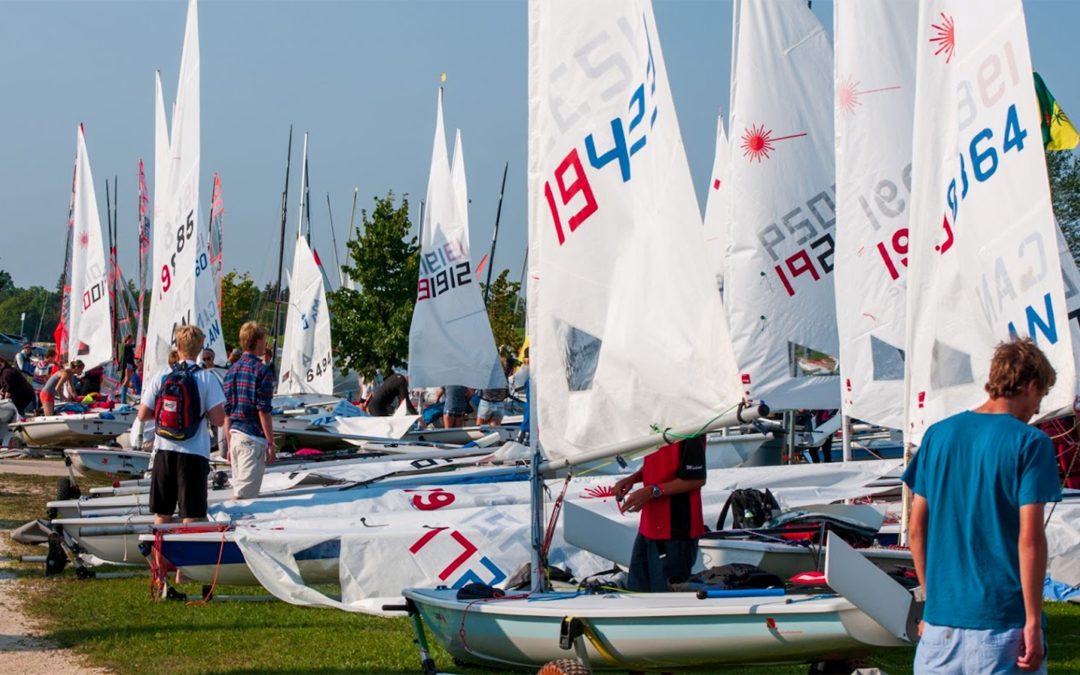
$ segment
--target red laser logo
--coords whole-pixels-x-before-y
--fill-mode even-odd
[[[594,486],[585,489],[586,494],[585,498],[591,498],[602,499],[615,496],[613,490],[610,486]]]
[[[775,148],[774,144],[779,141],[792,139],[806,136],[806,133],[801,133],[777,137],[772,136],[773,130],[764,128],[764,125],[752,125],[743,132],[742,141],[743,154],[752,162],[756,160],[760,163],[763,159],[769,159]]]
[[[956,37],[954,19],[950,16],[940,12],[941,22],[936,24],[932,24],[931,27],[935,32],[935,37],[930,38],[930,42],[936,44],[937,48],[934,54],[935,56],[944,53],[946,56],[946,63],[950,63],[955,51],[955,39]]]
[[[861,97],[865,95],[900,89],[900,86],[893,86],[862,90],[858,89],[861,83],[849,75],[841,84],[838,93],[838,104],[845,114],[852,114],[856,112],[856,108],[862,105]]]

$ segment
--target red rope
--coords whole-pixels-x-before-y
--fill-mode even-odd
[[[552,515],[547,527],[541,551],[541,561],[546,561],[549,550],[552,543],[556,527],[566,494],[569,485],[573,475],[568,473],[563,488],[553,507]]]
[[[212,581],[209,589],[200,600],[188,602],[187,605],[204,605],[208,603],[212,597],[218,581],[223,555],[224,548],[226,541],[227,526],[223,526],[219,529],[221,534],[219,552]]]

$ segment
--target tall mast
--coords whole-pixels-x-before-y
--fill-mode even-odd
[[[304,226],[305,216],[307,216],[308,225],[307,236],[308,243],[310,246],[310,218],[307,212],[307,199],[308,193],[307,176],[308,178],[307,169],[308,132],[305,132],[303,149],[301,182],[300,191],[300,202],[298,214],[298,237],[304,235]]]
[[[336,234],[333,219],[329,191],[326,195],[328,211],[328,215],[332,238],[332,242],[335,262],[338,271],[339,281],[339,288],[341,284],[341,268],[339,256],[338,247],[336,240]]]
[[[290,125],[284,188],[282,195],[281,212],[281,227],[279,243],[279,259],[277,280],[275,292],[275,301],[273,325],[271,333],[275,350],[279,331],[279,322],[280,306],[282,298],[282,284],[284,251],[287,216],[287,205],[290,169],[291,163],[292,125]]]
[[[502,179],[496,218],[488,261],[488,268],[486,278],[484,294],[484,303],[487,304],[490,292],[491,278],[493,268],[502,207],[508,170],[508,161],[504,166],[504,173]]]

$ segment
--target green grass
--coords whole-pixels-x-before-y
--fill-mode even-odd
[[[279,602],[253,603],[216,603],[192,607],[179,602],[152,602],[148,596],[148,577],[79,581],[69,570],[59,578],[41,578],[41,566],[3,563],[3,570],[20,574],[19,586],[29,612],[41,621],[51,639],[86,656],[88,663],[122,673],[220,673],[418,673],[419,660],[407,619],[386,619],[331,610],[299,607]],[[40,515],[55,489],[55,479],[0,475],[0,523],[6,528]],[[1053,604],[1046,606],[1049,617],[1050,673],[1080,673],[1080,606]],[[894,675],[911,672],[912,649],[881,651],[868,663]],[[806,665],[725,669],[722,674],[806,674]],[[456,667],[444,651],[432,644],[438,666],[459,673],[492,673],[498,671]],[[218,588],[217,595],[262,593],[249,588]],[[18,546],[18,554],[41,553],[39,549]],[[198,594],[198,585],[187,585],[182,590]]]

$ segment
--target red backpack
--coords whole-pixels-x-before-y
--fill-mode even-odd
[[[199,369],[199,365],[189,366],[184,361],[175,365],[163,381],[155,406],[156,434],[168,439],[178,441],[190,439],[198,433],[203,417],[200,395],[197,381],[194,375]]]

